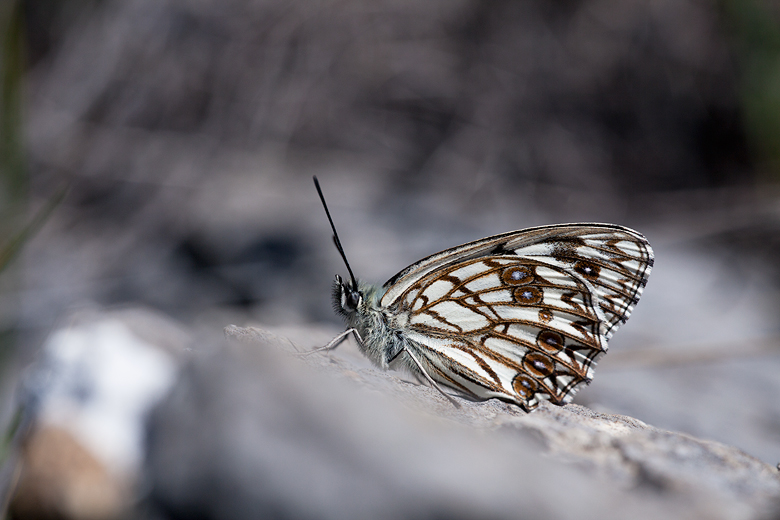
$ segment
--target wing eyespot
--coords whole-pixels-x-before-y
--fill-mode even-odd
[[[601,268],[597,265],[593,263],[582,260],[578,260],[573,267],[574,271],[580,274],[587,279],[592,281],[598,279],[600,272]]]
[[[532,287],[522,287],[516,288],[513,292],[514,299],[518,304],[525,305],[533,305],[541,303],[544,299],[544,295],[542,289],[538,287],[530,286]]]
[[[537,352],[528,352],[523,359],[523,367],[530,373],[540,378],[543,378],[551,375],[554,371],[555,365],[552,359],[547,355]]]
[[[560,333],[549,330],[542,330],[538,335],[536,341],[537,345],[546,351],[554,353],[558,352],[564,349],[564,338]]]
[[[525,374],[521,373],[514,377],[512,384],[512,386],[515,392],[523,399],[527,401],[531,399],[538,389],[538,385],[534,379]]]
[[[513,266],[504,270],[501,276],[504,283],[511,286],[524,285],[534,281],[534,274],[532,268],[529,266],[521,265],[519,266]]]

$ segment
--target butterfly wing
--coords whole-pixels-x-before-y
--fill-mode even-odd
[[[407,336],[419,346],[419,352],[432,376],[443,383],[479,397],[503,397],[532,410],[543,398],[558,403],[569,402],[580,384],[591,381],[596,360],[607,351],[607,340],[631,313],[645,285],[653,263],[653,253],[645,238],[635,231],[618,226],[601,224],[569,224],[535,228],[498,235],[443,251],[413,264],[386,283],[381,305],[406,320],[403,325]]]

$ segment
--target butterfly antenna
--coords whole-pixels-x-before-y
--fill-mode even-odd
[[[348,262],[339,238],[332,218],[327,205],[322,191],[320,185],[316,176],[313,176],[314,183],[320,198],[333,231],[333,237],[334,243],[343,259],[349,272],[354,289],[357,289],[357,283],[354,275]]]

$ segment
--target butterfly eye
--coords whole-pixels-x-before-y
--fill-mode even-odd
[[[347,312],[354,312],[359,307],[362,302],[362,296],[360,292],[349,282],[345,283],[339,275],[336,275],[336,283],[334,296],[337,303],[337,310],[340,309]]]
[[[358,291],[347,288],[346,296],[345,301],[345,308],[350,311],[356,310],[362,300],[362,297]]]

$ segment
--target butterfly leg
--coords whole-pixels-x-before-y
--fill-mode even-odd
[[[362,345],[363,341],[358,331],[354,328],[350,328],[343,332],[338,335],[326,345],[300,354],[303,356],[307,356],[314,353],[332,350],[338,347],[350,333],[354,334],[357,341]]]
[[[447,399],[457,408],[460,408],[460,404],[452,397],[448,394],[444,392],[442,388],[433,380],[423,367],[419,360],[417,358],[408,348],[404,347],[404,349],[411,358],[428,381],[431,385],[435,388]]]

